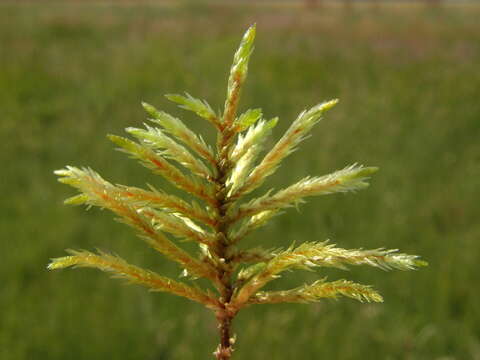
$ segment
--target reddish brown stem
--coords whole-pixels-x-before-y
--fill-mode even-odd
[[[228,308],[228,306],[231,301],[233,293],[233,289],[231,280],[232,272],[230,268],[228,259],[226,259],[226,254],[228,247],[227,243],[225,242],[218,247],[217,254],[220,258],[225,260],[225,268],[219,272],[219,282],[221,287],[220,292],[221,292],[220,303],[222,308],[217,311],[216,315],[218,324],[220,339],[220,343],[215,352],[216,360],[227,360],[231,358],[233,351],[233,339],[231,335],[231,327],[232,321],[235,315]],[[221,221],[218,231],[219,235],[219,239],[226,241],[226,237],[225,224]],[[223,211],[219,212],[223,215]]]
[[[233,345],[234,341],[231,335],[231,324],[234,316],[227,315],[222,312],[219,314],[217,314],[217,319],[219,323],[218,327],[220,334],[220,343],[216,350],[214,354],[215,354],[217,360],[228,360],[231,358],[233,351]]]
[[[214,251],[218,259],[223,262],[223,266],[219,269],[218,274],[220,296],[219,301],[221,308],[217,310],[216,315],[220,337],[220,342],[214,354],[217,360],[229,360],[233,352],[233,340],[231,334],[231,324],[235,314],[230,311],[228,307],[233,295],[232,274],[233,270],[230,263],[230,259],[227,256],[229,246],[228,233],[229,225],[226,215],[228,209],[231,204],[226,197],[226,188],[225,184],[229,167],[228,156],[229,141],[225,139],[226,136],[225,131],[220,133],[218,147],[218,158],[216,186],[217,187],[216,196],[216,222],[215,231],[217,235],[217,241]]]

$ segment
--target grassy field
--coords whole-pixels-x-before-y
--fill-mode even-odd
[[[356,162],[381,167],[367,192],[314,199],[298,211],[292,210],[247,240],[249,245],[286,246],[293,242],[329,239],[343,247],[395,248],[427,258],[431,266],[418,272],[381,272],[371,269],[306,273],[302,278],[287,276],[274,285],[286,288],[328,275],[330,279],[347,278],[373,285],[386,297],[383,305],[367,305],[348,300],[310,305],[259,306],[243,311],[235,325],[238,338],[237,359],[317,359],[448,360],[480,359],[480,289],[477,284],[480,243],[479,203],[480,153],[480,68],[480,9],[473,7],[428,8],[420,7],[346,8],[323,7],[312,13],[299,8],[206,7],[189,5],[178,7],[89,5],[0,5],[0,182],[3,195],[0,201],[0,281],[0,358],[7,360],[91,360],[110,359],[175,360],[206,359],[216,346],[217,336],[213,316],[196,305],[167,295],[147,293],[143,288],[124,286],[101,273],[90,270],[47,272],[49,258],[63,255],[66,248],[103,249],[118,253],[130,261],[176,277],[179,270],[143,245],[125,226],[113,222],[110,213],[62,206],[62,200],[74,192],[57,182],[51,171],[67,165],[89,165],[114,182],[137,185],[149,182],[162,187],[164,183],[115,150],[105,137],[106,133],[122,134],[125,126],[140,126],[146,117],[139,104],[142,99],[182,117],[209,140],[213,137],[203,122],[169,104],[162,94],[185,91],[208,100],[215,109],[223,105],[227,73],[238,39],[249,24],[257,22],[258,38],[242,103],[244,107],[262,107],[267,117],[280,116],[280,123],[273,133],[277,139],[301,110],[322,100],[338,97],[342,101],[270,181],[277,189],[309,174],[320,175]]]

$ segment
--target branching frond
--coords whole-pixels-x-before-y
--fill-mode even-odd
[[[190,94],[186,93],[185,96],[177,94],[170,94],[164,95],[167,99],[180,105],[179,107],[193,112],[212,123],[217,129],[220,127],[220,121],[217,115],[206,101],[194,98]]]
[[[176,161],[195,174],[208,180],[212,178],[212,172],[203,162],[196,158],[183,146],[179,144],[165,134],[161,129],[152,127],[145,125],[147,130],[134,128],[131,127],[126,129],[126,131],[148,146],[157,149],[161,149],[161,154],[170,160]]]
[[[117,186],[119,195],[135,207],[141,208],[149,206],[148,207],[164,211],[166,212],[179,213],[193,220],[212,227],[215,223],[215,220],[204,210],[196,203],[189,204],[185,201],[173,195],[164,192],[148,184],[150,190],[127,186]]]
[[[150,120],[162,126],[166,132],[177,138],[177,139],[185,144],[199,155],[205,159],[214,167],[216,164],[215,157],[211,149],[204,141],[201,136],[197,135],[191,130],[180,120],[164,112],[158,110],[150,104],[142,103],[143,106],[151,118]]]
[[[308,303],[321,301],[321,299],[330,298],[336,299],[340,296],[344,296],[352,298],[362,302],[383,302],[382,296],[369,286],[364,285],[345,280],[340,280],[332,282],[327,282],[320,280],[308,285],[304,285],[294,289],[283,291],[261,292],[257,293],[249,299],[248,304],[256,304],[293,303]]]
[[[285,189],[282,190],[271,196],[270,192],[263,196],[240,206],[236,214],[232,216],[233,221],[249,216],[262,213],[266,211],[275,211],[289,207],[298,205],[300,203],[304,202],[303,198],[310,196],[324,195],[342,192],[355,191],[368,187],[368,183],[366,181],[370,175],[376,172],[379,169],[375,167],[364,167],[355,164],[346,168],[325,176],[317,177],[307,177]]]
[[[215,203],[213,192],[213,187],[199,181],[182,173],[179,169],[174,166],[148,146],[139,144],[135,142],[125,138],[113,135],[109,135],[108,138],[113,142],[120,147],[120,150],[129,154],[134,158],[139,159],[144,166],[161,175],[171,183],[177,187],[185,191],[202,199],[211,204]]]
[[[76,188],[81,192],[81,197],[87,205],[100,207],[108,209],[120,217],[119,220],[136,229],[140,233],[141,237],[155,249],[170,259],[178,263],[194,277],[202,277],[213,279],[216,277],[215,270],[208,265],[193,258],[186,252],[178,247],[154,227],[150,220],[143,215],[135,208],[122,200],[122,197],[118,196],[117,188],[102,178],[96,173],[90,169],[80,169],[73,167],[67,167],[66,169],[58,170],[54,172],[60,176],[59,181]]]
[[[245,34],[236,53],[229,73],[227,94],[224,109],[216,113],[207,102],[188,95],[167,94],[166,98],[212,123],[217,131],[216,151],[180,120],[146,103],[142,103],[151,121],[159,127],[131,128],[125,129],[135,139],[109,135],[109,139],[130,155],[180,189],[199,199],[187,201],[154,188],[147,189],[111,184],[89,168],[67,167],[54,173],[60,176],[59,181],[77,189],[80,193],[66,200],[68,204],[96,206],[110,210],[123,222],[136,230],[140,238],[166,257],[180,265],[184,276],[208,279],[218,293],[214,296],[209,290],[202,290],[185,282],[176,281],[130,264],[116,256],[100,252],[70,251],[70,256],[53,259],[47,268],[57,269],[73,266],[97,268],[134,283],[140,284],[154,291],[168,292],[200,303],[213,310],[219,323],[220,344],[214,354],[218,360],[230,360],[233,350],[231,324],[240,309],[248,305],[289,302],[296,303],[310,303],[326,298],[348,297],[364,302],[382,302],[382,297],[370,287],[345,280],[329,282],[322,280],[284,291],[265,291],[264,287],[287,271],[296,269],[312,271],[319,267],[332,267],[345,270],[350,266],[367,265],[381,269],[412,270],[428,264],[415,256],[381,248],[371,250],[338,248],[328,242],[309,242],[283,249],[242,248],[237,244],[252,232],[267,223],[286,209],[303,203],[306,197],[361,190],[368,186],[367,180],[378,168],[353,165],[325,176],[305,178],[279,191],[270,190],[261,196],[244,201],[238,200],[261,186],[266,180],[309,134],[314,125],[322,119],[323,114],[337,104],[338,100],[324,102],[300,113],[276,144],[263,156],[264,146],[279,118],[264,120],[261,109],[252,109],[238,115],[238,106],[242,88],[246,78],[256,30],[254,24]],[[197,242],[198,252],[195,257],[178,246],[174,238]]]
[[[179,296],[184,297],[196,302],[203,304],[208,307],[214,309],[218,308],[218,303],[215,298],[196,287],[189,286],[184,283],[175,281],[169,278],[159,275],[152,271],[140,268],[128,263],[120,257],[101,252],[98,254],[86,251],[77,251],[69,250],[70,256],[52,259],[51,263],[47,266],[49,270],[59,269],[72,266],[96,268],[106,272],[113,273],[114,277],[125,279],[131,283],[142,285],[153,291],[167,292]]]
[[[195,241],[202,244],[212,246],[215,241],[215,239],[213,235],[197,226],[192,222],[186,221],[188,220],[175,214],[170,214],[154,210],[150,208],[142,208],[137,211],[151,221],[155,229],[161,231],[170,233],[177,237],[187,240]]]
[[[418,256],[398,253],[396,249],[391,250],[379,249],[368,250],[356,249],[352,250],[334,247],[336,246],[326,241],[324,242],[306,242],[295,248],[291,247],[275,256],[269,264],[272,273],[277,274],[291,268],[307,268],[319,266],[346,269],[346,265],[367,265],[379,268],[385,270],[397,269],[398,270],[413,270],[420,266],[425,266],[426,262],[419,260]]]
[[[249,193],[262,184],[267,177],[274,173],[283,159],[296,150],[296,146],[306,137],[308,133],[315,124],[320,121],[324,112],[328,110],[337,104],[338,100],[332,100],[317,105],[308,111],[303,111],[292,124],[284,135],[256,168],[249,177],[245,185],[238,191],[238,195]]]
[[[296,248],[292,246],[286,250],[277,254],[267,262],[261,271],[249,280],[239,292],[234,302],[238,306],[246,302],[255,293],[269,282],[278,278],[280,273],[293,268],[304,269],[308,270],[314,267],[321,266],[333,267],[345,269],[347,265],[368,265],[380,268],[386,270],[391,269],[408,270],[412,270],[420,266],[425,266],[426,262],[419,260],[418,256],[403,254],[397,254],[395,250],[386,250],[382,249],[370,250],[348,250],[335,247],[327,242],[311,243],[306,242]]]
[[[241,88],[247,75],[248,69],[248,65],[251,54],[253,51],[253,43],[255,38],[256,28],[254,24],[247,31],[244,36],[238,49],[235,54],[229,77],[227,91],[227,95],[225,104],[225,108],[223,116],[223,124],[224,128],[229,129],[232,127],[239,101]]]

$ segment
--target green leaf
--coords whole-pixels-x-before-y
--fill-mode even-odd
[[[243,38],[238,49],[235,54],[229,77],[228,84],[223,121],[226,128],[229,129],[234,121],[235,115],[239,101],[241,89],[247,75],[249,59],[253,50],[253,45],[256,32],[256,26],[254,25],[248,29]]]
[[[148,114],[152,117],[150,120],[163,127],[166,132],[175,137],[189,147],[199,155],[209,161],[212,165],[216,166],[215,157],[211,149],[204,141],[201,136],[197,135],[184,124],[181,120],[170,115],[164,112],[159,111],[149,104],[143,102],[142,104]]]
[[[257,122],[262,116],[262,110],[260,109],[249,109],[238,118],[236,122],[237,128],[238,126],[238,131],[243,131],[247,129],[249,127]]]
[[[194,98],[190,94],[186,93],[186,96],[181,95],[177,94],[170,94],[164,95],[167,99],[180,105],[179,107],[193,112],[199,116],[211,122],[215,125],[219,125],[219,120],[217,115],[206,101]]]
[[[252,191],[261,185],[267,177],[271,175],[276,171],[283,159],[295,151],[298,145],[307,135],[314,125],[322,119],[323,114],[337,104],[339,100],[335,99],[317,105],[307,111],[303,111],[292,124],[283,136],[255,169],[244,186],[238,192],[242,194],[246,194]]]

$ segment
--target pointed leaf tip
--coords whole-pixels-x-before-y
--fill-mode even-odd
[[[337,98],[335,99],[333,99],[324,103],[324,109],[327,110],[328,110],[339,103],[340,100]]]
[[[316,113],[318,112],[322,114],[323,113],[329,110],[339,103],[339,99],[331,99],[333,100],[326,101],[321,103],[314,107],[309,111],[313,111],[312,110]]]
[[[54,170],[53,173],[58,176],[67,176],[68,174],[68,170],[66,169],[57,169],[59,170]]]
[[[69,205],[81,205],[87,203],[89,199],[88,195],[84,194],[80,194],[75,196],[70,197],[65,200],[64,199],[64,204]]]
[[[246,32],[244,36],[245,39],[249,41],[253,41],[255,39],[256,33],[256,23],[255,23],[249,27]]]
[[[142,105],[145,110],[150,116],[155,117],[158,115],[158,110],[153,106],[145,102],[141,102]]]
[[[111,134],[107,134],[107,139],[111,141],[115,144],[119,146],[123,146],[121,145],[125,144],[125,139],[119,136]]]
[[[367,176],[371,175],[375,173],[379,170],[379,167],[364,167],[366,168],[362,168],[358,173],[358,176]]]
[[[249,58],[253,50],[253,44],[255,39],[256,31],[256,26],[252,25],[245,33],[242,39],[239,47],[236,52],[234,56],[234,61],[232,69],[232,72],[240,71],[240,73],[245,73],[247,69],[248,63]]]
[[[278,117],[276,117],[272,118],[272,119],[268,121],[267,125],[270,129],[275,127],[278,123],[279,119]]]
[[[181,95],[177,94],[165,94],[164,97],[173,102],[177,102],[178,103],[183,101],[185,97]]]
[[[71,256],[64,256],[66,257],[55,258],[51,259],[50,263],[47,265],[47,269],[50,270],[55,270],[65,268],[76,264],[74,260],[73,262]]]
[[[429,266],[429,263],[427,261],[421,260],[415,260],[414,263],[415,266],[420,267],[424,267]]]

